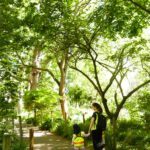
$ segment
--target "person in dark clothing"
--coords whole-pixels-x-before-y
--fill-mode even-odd
[[[103,134],[101,130],[97,130],[96,128],[97,116],[96,118],[97,114],[98,113],[102,114],[102,110],[101,106],[97,103],[92,103],[92,108],[94,112],[93,113],[90,124],[89,129],[89,133],[91,133],[93,144],[93,146],[94,150],[101,150],[104,146],[104,144],[102,138],[102,134]]]

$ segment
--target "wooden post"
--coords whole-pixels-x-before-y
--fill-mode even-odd
[[[82,115],[83,119],[83,123],[85,123],[85,114],[83,113]]]
[[[11,137],[9,133],[4,133],[3,140],[3,150],[11,150]]]
[[[29,137],[30,149],[28,150],[33,150],[34,146],[33,148],[34,144],[34,131],[35,130],[31,129],[29,131]]]
[[[13,114],[12,119],[13,132],[14,134],[15,129],[14,116]]]
[[[22,121],[21,116],[18,116],[19,120],[19,126],[20,138],[21,143],[23,139],[23,132],[22,125]]]

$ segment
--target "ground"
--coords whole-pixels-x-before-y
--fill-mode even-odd
[[[73,148],[71,144],[71,141],[66,139],[62,137],[49,132],[50,131],[41,131],[37,128],[39,127],[24,127],[23,130],[23,134],[24,138],[28,145],[29,145],[29,130],[32,128],[34,131],[34,150],[73,150]],[[88,150],[93,150],[91,149],[87,148],[85,149]]]

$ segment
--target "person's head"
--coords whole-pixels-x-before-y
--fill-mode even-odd
[[[101,105],[95,102],[93,103],[92,104],[92,109],[93,107],[94,111],[98,111],[98,112],[102,113],[102,107],[100,106]]]
[[[75,134],[79,134],[81,131],[80,126],[76,124],[74,124],[73,127],[73,133]]]

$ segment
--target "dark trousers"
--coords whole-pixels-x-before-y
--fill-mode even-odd
[[[93,143],[93,146],[94,150],[101,150],[98,146],[100,142],[101,144],[102,140],[102,131],[92,130],[91,134]]]

